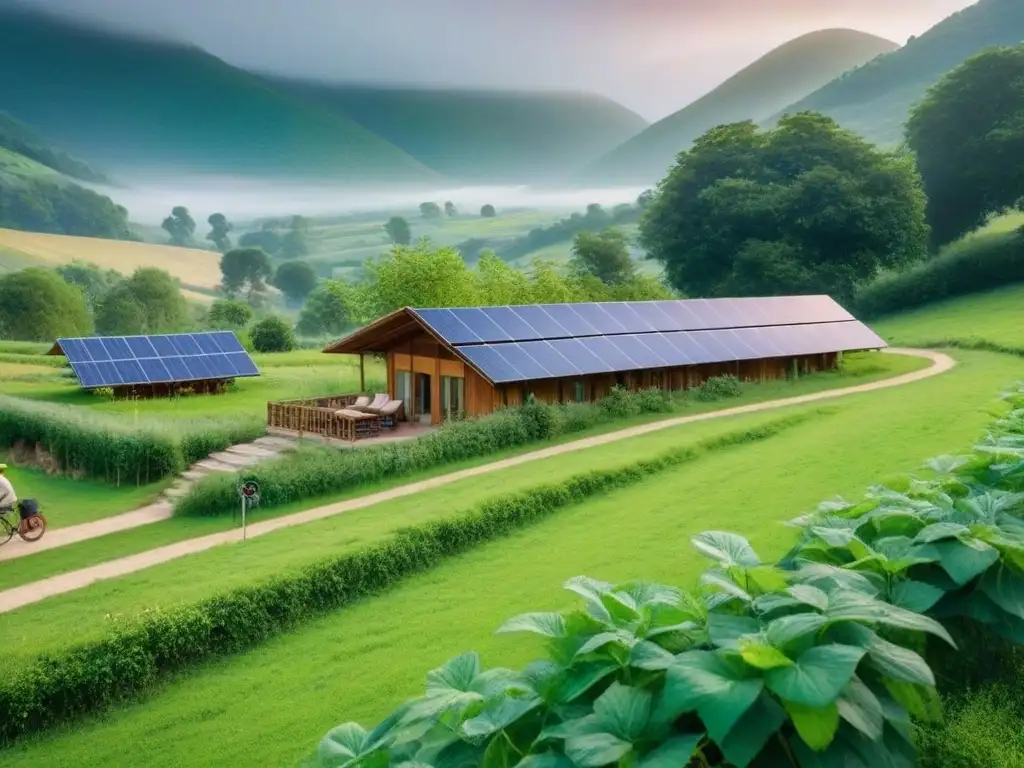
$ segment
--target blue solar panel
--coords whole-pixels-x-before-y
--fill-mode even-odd
[[[461,350],[469,360],[476,367],[494,383],[498,383],[524,380],[523,376],[513,367],[493,347],[486,345],[474,345]]]
[[[613,371],[621,371],[636,370],[644,367],[636,362],[631,355],[623,351],[613,343],[609,337],[589,337],[579,340],[584,347],[596,356],[610,365]]]
[[[158,384],[259,375],[259,371],[232,331],[208,333],[120,337],[95,337],[57,340],[59,348],[63,351],[84,388]]]
[[[632,304],[620,302],[615,303],[609,302],[602,302],[597,305],[602,309],[629,333],[647,333],[656,330],[652,325],[634,310]]]
[[[642,336],[634,335],[612,336],[607,338],[616,348],[630,359],[641,369],[666,367],[671,364],[654,352],[641,341]]]
[[[570,337],[574,335],[559,324],[543,307],[535,305],[513,306],[513,311],[527,323],[539,334],[539,338],[549,339]]]
[[[547,341],[522,342],[519,346],[529,355],[546,369],[555,377],[567,377],[580,375],[584,372],[559,352]]]
[[[707,335],[703,333],[674,332],[664,336],[675,346],[686,360],[683,364],[690,365],[704,364],[717,361],[715,355],[710,352],[699,342],[698,338]]]
[[[629,305],[632,311],[642,318],[649,326],[651,330],[658,331],[671,331],[679,329],[679,323],[672,317],[659,307],[657,302],[637,302]]]
[[[575,309],[574,305],[562,304],[554,304],[550,305],[540,305],[543,310],[554,319],[559,326],[567,331],[569,337],[576,337],[600,334],[598,330],[584,319]]]
[[[500,354],[509,365],[515,369],[524,380],[531,380],[549,378],[553,375],[546,367],[542,365],[518,344],[512,343],[501,345],[497,348]]]
[[[670,366],[676,366],[689,364],[689,359],[681,353],[681,351],[664,335],[660,333],[646,334],[640,337],[644,345],[650,349],[660,358],[666,361],[666,364]]]
[[[563,356],[583,374],[607,373],[616,370],[611,364],[584,346],[582,339],[560,339],[549,342],[553,349]]]
[[[627,326],[615,319],[601,304],[592,303],[573,304],[573,310],[601,335],[619,334],[629,332]]]
[[[493,321],[511,338],[520,341],[524,341],[545,338],[546,334],[536,329],[513,308],[504,306],[487,307],[483,310],[489,318]]]
[[[496,321],[490,317],[486,310],[478,308],[458,308],[450,311],[482,341],[486,343],[495,342],[505,342],[514,340],[510,334],[506,333]]]
[[[420,318],[448,343],[455,345],[465,343],[478,343],[482,340],[449,309],[423,309],[416,311]]]

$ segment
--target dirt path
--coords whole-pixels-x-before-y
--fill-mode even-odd
[[[866,384],[676,418],[629,428],[563,444],[357,498],[323,506],[249,525],[246,534],[251,538],[284,528],[316,521],[457,482],[463,479],[506,469],[530,462],[701,421],[772,410],[796,405],[828,400],[855,394],[905,385],[949,371],[957,363],[946,354],[925,350],[889,349],[885,353],[908,355],[930,359],[933,364],[927,368],[899,376]],[[179,542],[38,581],[0,592],[0,613],[81,588],[98,581],[114,578],[241,539],[242,530],[236,529]]]

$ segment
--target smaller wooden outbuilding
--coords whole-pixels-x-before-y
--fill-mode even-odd
[[[383,355],[387,366],[387,394],[405,403],[405,419],[433,425],[453,418],[484,416],[504,406],[520,405],[530,395],[545,402],[582,402],[601,399],[616,385],[634,389],[649,387],[677,390],[698,386],[712,376],[729,374],[744,380],[765,380],[835,368],[842,352],[884,348],[885,342],[827,295],[757,298],[564,304],[433,309],[401,308],[324,349],[328,354]]]

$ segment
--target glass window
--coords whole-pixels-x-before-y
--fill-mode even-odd
[[[444,420],[454,420],[462,417],[464,410],[464,379],[460,377],[441,376],[441,402],[442,416]]]
[[[395,371],[396,387],[395,399],[399,399],[407,404],[411,403],[412,397],[412,374],[408,371]]]

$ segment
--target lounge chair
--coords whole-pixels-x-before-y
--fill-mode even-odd
[[[371,403],[360,409],[369,413],[378,414],[390,401],[388,394],[377,394]]]
[[[355,401],[350,407],[358,410],[367,407],[371,402],[371,398],[367,396],[358,396]]]
[[[380,419],[377,415],[349,408],[337,410],[334,414],[347,423],[347,429],[343,429],[343,434],[346,439],[355,440],[359,438],[378,435],[380,431]]]
[[[397,428],[397,420],[403,405],[403,400],[390,400],[379,410],[378,414],[382,427],[393,429]]]

